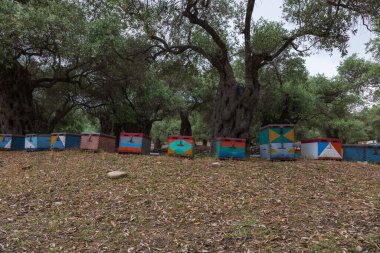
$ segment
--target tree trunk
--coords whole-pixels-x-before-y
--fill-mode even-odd
[[[32,133],[34,130],[34,123],[33,96],[33,88],[30,76],[27,70],[22,67],[17,61],[9,65],[0,64],[0,132],[3,133],[21,134]]]
[[[253,115],[256,111],[258,105],[260,85],[258,79],[258,70],[255,76],[251,83],[247,83],[245,87],[239,85],[232,74],[225,76],[231,76],[229,79],[223,76],[220,78],[220,82],[218,86],[218,91],[215,102],[214,113],[214,122],[213,137],[226,137],[250,139],[250,134],[249,132],[252,121]]]
[[[186,136],[192,136],[192,131],[191,124],[189,120],[189,114],[187,110],[180,110],[179,112],[181,121],[180,132],[181,135]]]
[[[114,129],[113,123],[110,117],[105,116],[102,116],[98,117],[100,125],[100,132],[103,134],[112,134],[110,133],[115,132]],[[116,136],[118,136],[117,134]]]
[[[276,123],[282,124],[286,123],[289,124],[293,122],[291,122],[290,107],[289,109],[290,98],[289,94],[285,93],[282,94],[285,96],[285,99],[283,107],[281,108],[282,110],[277,122]],[[275,123],[274,121],[273,123]]]
[[[160,152],[162,148],[162,144],[160,139],[159,138],[155,138],[154,143],[154,151],[156,152]]]
[[[340,130],[336,129],[328,128],[330,129],[325,129],[325,133],[327,138],[339,138],[339,131]]]
[[[148,121],[140,121],[142,122],[130,123],[126,123],[122,124],[123,128],[124,131],[132,133],[143,133],[147,135],[150,135],[150,133],[152,126],[152,122]]]

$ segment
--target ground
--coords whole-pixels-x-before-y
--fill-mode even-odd
[[[216,169],[210,165],[217,159],[205,157],[191,160],[163,156],[157,157],[124,155],[73,151],[32,153],[18,152],[0,152],[0,252],[169,252],[380,252],[380,165],[327,161],[272,162],[252,159],[245,161],[222,161],[222,167]],[[129,176],[118,180],[107,178],[106,173],[113,170],[127,170]]]

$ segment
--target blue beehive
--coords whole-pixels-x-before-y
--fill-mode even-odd
[[[269,125],[265,126],[260,129],[259,137],[260,141],[260,154],[261,158],[269,160],[292,160],[296,159],[295,146],[295,136],[294,125],[288,124],[281,124],[279,125]]]
[[[51,136],[46,134],[29,134],[25,136],[25,150],[28,151],[40,151],[49,150],[50,146],[50,144]]]
[[[24,140],[25,142],[24,136],[19,135],[5,134],[1,134],[0,137],[0,150],[23,150],[24,148]]]
[[[380,145],[372,144],[350,144],[348,145],[343,145],[343,159],[347,161],[360,161],[367,162],[380,163]]]
[[[231,138],[216,138],[215,142],[215,146],[216,156],[221,159],[231,158],[238,159],[244,159],[245,157],[245,153],[246,141],[245,139]]]
[[[119,153],[123,153],[142,154],[149,155],[150,153],[151,145],[151,141],[150,137],[142,133],[130,133],[122,132],[120,135],[120,139],[118,151]]]
[[[50,146],[51,144],[51,149],[55,150],[74,149],[78,149],[80,148],[81,136],[77,134],[61,133],[52,133],[51,135]]]

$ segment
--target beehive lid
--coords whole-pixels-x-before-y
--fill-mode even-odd
[[[380,144],[345,144],[341,146],[344,148],[367,148],[376,149],[380,148]]]
[[[48,134],[29,134],[25,135],[25,137],[49,137],[52,135]]]
[[[54,136],[53,135],[63,136],[61,135],[70,136],[80,136],[80,134],[65,133],[53,133],[50,135]]]
[[[117,137],[110,135],[98,133],[93,133],[85,132],[80,134],[83,136],[84,135],[98,136],[110,138],[114,139]]]
[[[0,134],[0,136],[5,137],[20,137],[20,138],[25,136],[21,135],[11,134]]]
[[[317,139],[301,140],[301,143],[309,143],[322,142],[326,142],[341,143],[340,139],[336,138],[315,138]]]
[[[182,139],[186,140],[186,139],[190,140],[191,138],[191,140],[195,139],[191,136],[187,136],[175,135],[169,135],[169,139]]]
[[[264,126],[259,129],[260,131],[270,128],[294,128],[295,125],[293,124],[272,124]]]
[[[215,138],[215,140],[220,141],[231,141],[242,142],[246,142],[246,139],[238,138],[221,137],[220,137],[216,137],[218,138]]]
[[[147,135],[142,133],[132,133],[122,132],[121,131],[120,136],[135,137],[140,137],[149,139],[151,138]]]

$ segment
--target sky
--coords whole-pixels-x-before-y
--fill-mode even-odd
[[[310,56],[305,58],[307,67],[311,75],[322,74],[328,77],[334,77],[337,73],[337,68],[342,60],[340,53],[336,51],[332,53],[320,51]],[[281,7],[283,2],[282,0],[257,0],[253,16],[254,16],[255,21],[261,17],[268,20],[278,21],[282,21],[282,11]],[[365,44],[375,35],[371,34],[364,26],[358,28],[357,34],[352,36],[350,40],[350,46],[348,50],[348,56],[357,53],[361,57],[368,59],[370,59],[371,55],[366,53]]]

